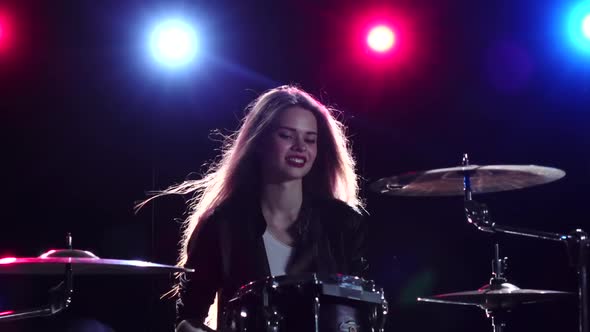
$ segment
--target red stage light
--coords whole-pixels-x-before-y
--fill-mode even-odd
[[[6,29],[4,21],[1,16],[0,18],[0,47],[1,49],[4,43],[5,43],[6,35]]]
[[[10,41],[10,25],[7,16],[0,12],[0,51],[7,49],[9,45]]]
[[[390,28],[384,25],[378,25],[380,26],[373,27],[370,31],[367,38],[367,42],[370,48],[375,51],[381,53],[386,52],[392,49],[395,44],[395,36],[394,31]]]

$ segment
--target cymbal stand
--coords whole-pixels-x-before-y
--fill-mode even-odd
[[[73,293],[73,277],[71,264],[66,264],[64,275],[64,280],[56,286],[50,289],[50,297],[49,304],[35,309],[10,310],[0,313],[0,321],[11,321],[31,318],[52,316],[68,308],[72,300],[71,298]],[[70,233],[68,233],[66,238],[68,249],[72,250],[72,237]]]
[[[497,224],[491,220],[489,210],[485,204],[474,201],[471,196],[471,192],[470,171],[464,171],[464,204],[465,212],[468,222],[474,225],[478,230],[493,233],[500,233],[546,240],[562,242],[566,245],[571,266],[576,268],[578,280],[578,296],[579,322],[578,326],[579,332],[589,332],[588,307],[588,250],[590,246],[590,240],[588,234],[581,229],[577,229],[567,234],[547,232],[502,225]],[[468,166],[469,162],[467,154],[463,155],[463,165]]]
[[[506,264],[507,258],[500,258],[499,249],[499,244],[495,242],[494,251],[494,258],[492,262],[492,277],[488,285],[484,287],[490,290],[497,290],[502,288],[502,285],[508,281],[505,277]],[[509,309],[504,308],[498,308],[496,309],[485,309],[486,316],[491,319],[493,330],[493,332],[503,332],[506,325],[506,317]]]

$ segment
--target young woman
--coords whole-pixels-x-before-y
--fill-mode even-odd
[[[362,221],[362,203],[358,196],[358,181],[355,166],[343,125],[335,119],[332,111],[304,91],[294,86],[281,86],[264,93],[248,106],[247,113],[238,131],[226,140],[221,157],[200,180],[187,181],[166,190],[161,194],[195,194],[189,202],[190,214],[185,223],[179,260],[179,265],[195,269],[194,273],[180,274],[177,290],[177,331],[201,331],[209,329],[203,324],[209,308],[217,294],[221,311],[238,288],[247,283],[270,276],[289,275],[313,272],[330,274],[335,273],[364,276],[368,267],[366,256],[366,226]]]

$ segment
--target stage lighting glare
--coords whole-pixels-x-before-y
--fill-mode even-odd
[[[188,64],[193,61],[198,51],[198,41],[196,31],[188,24],[179,20],[169,20],[157,25],[152,32],[150,40],[151,52],[156,61],[168,67],[180,67]]]
[[[566,28],[567,39],[570,47],[568,49],[574,50],[585,58],[590,55],[590,1],[583,1],[569,8],[568,9],[568,14],[564,16]]]
[[[590,12],[584,19],[582,23],[582,30],[585,37],[590,40]]]
[[[395,42],[395,36],[393,31],[389,27],[381,25],[371,29],[368,35],[367,42],[370,48],[377,52],[385,52],[391,49]]]
[[[9,47],[9,37],[8,24],[6,19],[2,17],[2,15],[0,12],[0,50],[2,50]]]

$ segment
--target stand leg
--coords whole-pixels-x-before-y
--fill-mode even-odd
[[[587,283],[588,277],[586,264],[582,264],[582,265],[578,267],[578,280],[579,288],[578,286],[579,309],[579,332],[588,332],[588,300],[587,296],[588,288]]]
[[[492,322],[493,332],[504,332],[506,324],[505,323],[505,322],[499,319],[492,317]]]
[[[493,330],[493,332],[504,332],[506,327],[506,318],[507,312],[503,310],[496,311],[486,310],[486,316],[491,319]]]
[[[576,229],[567,236],[566,242],[571,265],[576,267],[578,282],[579,317],[579,332],[589,332],[588,309],[588,246],[590,245],[590,241],[587,233],[580,229]]]

